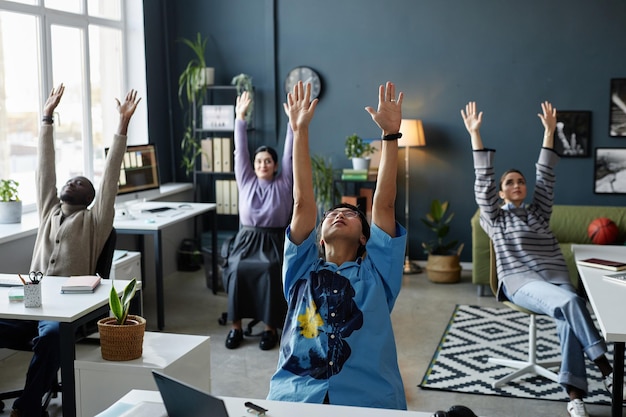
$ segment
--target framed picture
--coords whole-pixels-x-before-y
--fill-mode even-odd
[[[626,194],[626,148],[595,148],[594,173],[594,193],[599,194]]]
[[[554,138],[554,147],[556,152],[563,157],[588,157],[590,152],[591,132],[591,111],[559,111],[557,113],[557,123]]]
[[[626,79],[611,79],[610,104],[610,110],[609,133],[611,137],[626,137]]]

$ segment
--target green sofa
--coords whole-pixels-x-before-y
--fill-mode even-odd
[[[587,231],[588,226],[591,221],[599,217],[606,217],[614,221],[620,230],[620,236],[618,242],[624,242],[626,234],[626,207],[602,206],[554,205],[550,226],[559,242],[567,264],[572,282],[578,287],[578,274],[571,249],[571,244],[591,244]],[[489,288],[489,271],[490,267],[489,250],[489,239],[479,223],[479,211],[477,210],[471,219],[472,235],[472,282],[478,286],[478,295],[483,295]]]

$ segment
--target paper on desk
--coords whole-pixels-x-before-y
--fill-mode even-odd
[[[96,417],[168,417],[163,403],[143,401],[133,405],[128,403],[120,402],[115,403],[107,409],[97,415]]]

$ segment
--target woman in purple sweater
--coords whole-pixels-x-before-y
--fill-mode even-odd
[[[251,102],[248,92],[243,92],[236,100],[236,121],[234,137],[235,145],[234,157],[235,175],[239,191],[239,206],[240,228],[236,236],[224,270],[224,284],[229,297],[228,312],[228,319],[232,321],[232,326],[225,343],[227,348],[235,350],[243,341],[242,318],[260,319],[265,325],[259,346],[263,350],[269,350],[275,347],[278,341],[277,329],[283,327],[287,306],[282,290],[281,270],[282,264],[285,229],[291,218],[293,178],[292,161],[293,131],[288,127],[282,159],[282,168],[280,173],[277,154],[273,148],[266,146],[259,147],[254,154],[254,159],[251,164],[247,140],[245,115]]]

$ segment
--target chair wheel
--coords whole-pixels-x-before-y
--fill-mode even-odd
[[[0,412],[3,412],[5,406],[3,402],[3,401],[0,400]]]
[[[218,323],[223,326],[226,325],[227,321],[227,313],[222,313],[222,314],[218,319]]]

